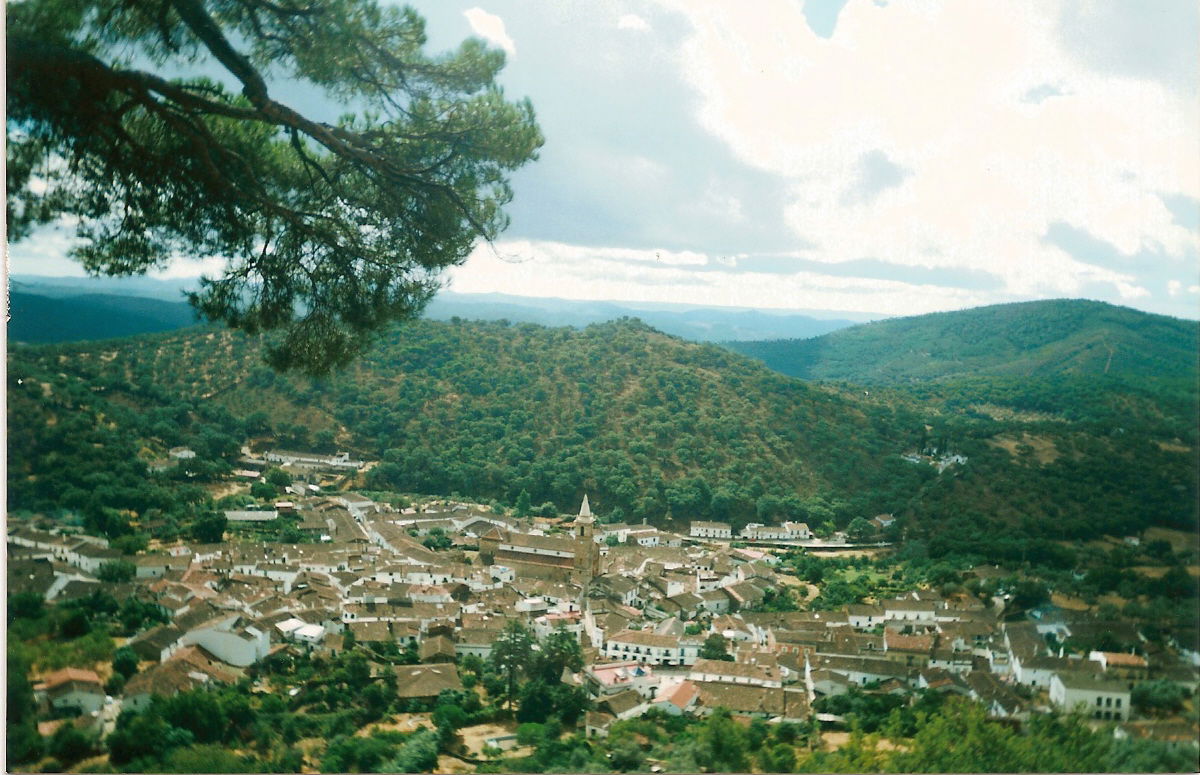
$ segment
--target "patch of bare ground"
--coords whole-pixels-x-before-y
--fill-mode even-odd
[[[1153,442],[1162,450],[1172,452],[1187,453],[1192,451],[1192,447],[1182,444],[1177,438],[1176,440],[1166,441],[1157,440]]]
[[[1164,540],[1170,543],[1174,552],[1194,550],[1197,548],[1197,538],[1196,534],[1180,530],[1158,527],[1151,527],[1146,530],[1142,538],[1144,542],[1159,540]]]
[[[1140,575],[1153,579],[1162,578],[1170,569],[1166,566],[1135,566],[1130,569]],[[1200,577],[1200,566],[1194,565],[1185,568],[1189,574],[1196,577]]]
[[[442,754],[438,758],[438,763],[436,771],[440,773],[469,773],[474,771],[473,766],[454,757]]]
[[[1016,410],[1010,407],[1005,407],[987,403],[971,405],[971,409],[999,421],[1038,422],[1065,422],[1065,418],[1053,414],[1031,411]]]
[[[635,376],[631,376],[626,379],[621,391],[616,398],[618,400],[626,399],[632,396],[635,392],[641,388],[641,379]]]
[[[84,759],[77,763],[69,772],[101,772],[108,771],[109,759],[108,753]]]
[[[370,724],[358,730],[355,734],[360,737],[366,737],[375,731],[390,731],[406,733],[414,732],[422,726],[432,729],[431,713],[403,713],[392,716],[387,721]]]
[[[1114,548],[1123,545],[1123,540],[1110,536],[1101,536],[1101,537],[1084,542],[1076,540],[1060,540],[1053,542],[1059,545],[1069,548],[1082,548],[1107,552]]]
[[[837,750],[848,743],[851,736],[851,732],[842,732],[835,731],[831,732],[821,732],[822,749],[829,751]],[[895,743],[887,738],[879,738],[876,744],[877,750],[906,750],[905,745]]]
[[[819,552],[820,558],[847,557],[865,557],[872,558],[881,553],[888,551],[890,550],[881,546],[880,548],[853,549],[835,550],[829,551],[822,549],[815,549],[810,548],[809,551]]]
[[[1061,456],[1053,441],[1045,437],[1033,435],[1023,431],[1019,439],[1009,435],[1001,435],[988,440],[989,444],[1003,449],[1011,455],[1015,457],[1019,455],[1021,446],[1032,447],[1034,459],[1041,465],[1046,465],[1054,462]]]
[[[319,757],[317,754],[323,749],[327,741],[323,738],[302,738],[295,743],[295,748],[300,751],[304,758],[304,761],[301,768],[301,773],[315,773],[319,772],[315,765]]]
[[[514,722],[506,722],[502,723],[489,723],[466,727],[459,730],[468,755],[474,757],[481,757],[486,739],[496,736],[515,734],[517,724]],[[519,749],[512,749],[505,752],[506,757],[514,754]]]
[[[789,586],[806,589],[805,599],[810,600],[819,595],[820,591],[818,587],[793,576],[786,574],[779,574],[777,577],[780,583]]]
[[[1062,594],[1057,592],[1051,594],[1051,602],[1055,605],[1065,610],[1084,611],[1089,610],[1091,606],[1083,599]]]
[[[238,494],[242,492],[248,492],[248,485],[238,482],[209,484],[205,486],[206,490],[214,500],[219,499],[226,496]]]

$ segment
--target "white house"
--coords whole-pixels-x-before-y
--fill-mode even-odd
[[[685,679],[677,682],[663,684],[655,700],[650,707],[671,715],[681,715],[694,712],[699,696],[699,691],[695,684]]]
[[[345,468],[360,469],[364,464],[362,460],[351,460],[349,452],[339,452],[335,454],[329,454],[280,450],[272,450],[264,453],[264,458],[269,462],[280,464],[296,464],[334,468]]]
[[[35,686],[35,694],[43,695],[54,709],[76,708],[83,714],[88,714],[98,710],[103,706],[105,695],[99,676],[93,671],[67,667],[54,672],[47,676],[42,683]]]
[[[814,537],[809,527],[806,523],[800,523],[788,521],[783,523],[782,527],[790,540],[809,540]]]
[[[80,542],[67,548],[62,559],[67,563],[76,566],[89,573],[95,574],[104,563],[120,560],[122,556],[121,552],[102,546],[98,546],[91,542],[81,540]]]
[[[1126,683],[1098,678],[1084,674],[1062,671],[1051,678],[1049,694],[1051,703],[1064,710],[1082,712],[1092,719],[1103,720],[1126,721],[1129,717],[1131,693]]]
[[[779,665],[763,665],[707,659],[698,659],[692,667],[687,679],[694,682],[715,682],[776,688],[783,687]]]
[[[880,606],[868,604],[851,604],[846,606],[849,625],[857,629],[870,629],[885,621],[884,609]]]
[[[781,526],[770,526],[759,523],[751,523],[744,526],[740,533],[740,537],[747,540],[785,540],[788,536],[787,531]]]
[[[814,662],[810,659],[806,664],[806,682],[811,672],[822,669],[839,674],[855,684],[862,685],[875,681],[885,681],[891,677],[911,684],[910,669],[901,663],[883,659],[852,656],[823,656]]]
[[[1049,687],[1054,676],[1062,671],[1086,673],[1096,676],[1101,672],[1099,666],[1091,662],[1042,655],[1022,656],[1018,653],[1013,653],[1011,660],[1012,675],[1018,684],[1038,688]]]
[[[690,524],[689,536],[695,538],[705,538],[728,539],[732,538],[731,526],[726,523],[703,521],[692,521]]]
[[[675,637],[634,630],[624,630],[615,634],[604,643],[603,653],[605,657],[616,660],[630,660],[655,665],[666,665],[677,666],[694,664],[699,655],[700,643],[683,640]]]
[[[627,661],[605,664],[598,664],[585,667],[584,674],[585,685],[592,697],[602,697],[616,694],[627,689],[632,689],[645,698],[653,700],[662,680],[660,676],[654,674],[652,667],[635,661]]]
[[[370,499],[358,494],[352,493],[345,493],[336,497],[334,500],[342,505],[353,514],[356,518],[361,519],[364,514],[369,513],[375,513],[379,511],[378,505]],[[348,459],[348,453],[341,453],[346,455]]]
[[[729,613],[732,602],[729,596],[721,589],[714,589],[697,594],[702,600],[700,607],[709,612],[716,614],[720,614]]]
[[[228,510],[224,511],[224,515],[227,520],[231,522],[266,522],[275,520],[278,516],[278,511],[273,510]]]
[[[181,645],[199,645],[224,662],[239,667],[248,666],[266,657],[270,646],[269,634],[246,622],[240,617],[222,615],[196,627],[184,634],[180,641]]]
[[[294,617],[277,623],[275,628],[283,639],[288,640],[292,640],[295,632],[306,625],[304,621]]]
[[[327,633],[324,627],[319,624],[304,624],[300,627],[295,629],[292,635],[294,640],[298,643],[310,646],[310,647],[320,645],[323,641]]]
[[[495,642],[502,631],[493,629],[465,628],[459,631],[455,645],[455,652],[460,658],[468,654],[473,654],[483,660],[487,660],[490,656]]]
[[[813,535],[807,524],[788,521],[776,526],[757,523],[747,524],[741,531],[741,537],[748,540],[763,540],[786,541],[811,539]]]
[[[884,600],[882,604],[884,611],[885,618],[889,620],[935,622],[938,606],[934,601],[926,600],[914,600],[909,598]]]

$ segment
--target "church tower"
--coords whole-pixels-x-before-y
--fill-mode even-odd
[[[599,550],[594,539],[594,519],[586,493],[575,521],[575,553],[572,580],[586,588],[588,584],[595,576],[599,575]]]

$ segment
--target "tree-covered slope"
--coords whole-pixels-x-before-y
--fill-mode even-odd
[[[112,520],[110,509],[137,511],[161,502],[158,492],[138,493],[140,475],[149,489],[162,483],[137,466],[178,443],[198,449],[202,476],[216,473],[244,438],[258,438],[289,446],[342,447],[381,461],[363,477],[370,488],[515,500],[521,492],[568,510],[587,492],[599,513],[663,524],[698,519],[775,521],[788,518],[845,526],[853,517],[892,511],[929,538],[952,533],[954,551],[988,552],[1007,537],[1014,560],[1028,551],[1027,541],[1131,532],[1151,524],[1193,526],[1197,493],[1195,424],[1187,420],[1192,392],[1111,377],[1047,387],[1033,379],[916,395],[910,390],[825,388],[783,376],[721,347],[688,343],[627,320],[575,330],[495,323],[417,322],[398,330],[342,374],[320,381],[276,374],[263,366],[261,342],[225,331],[194,329],[112,342],[90,349],[77,345],[31,347],[9,353],[9,507],[30,509],[83,508]],[[949,451],[967,458],[939,473],[930,460]]]
[[[729,343],[731,349],[760,359],[779,372],[808,379],[849,381],[861,384],[900,384],[965,376],[992,375],[999,376],[1106,375],[1196,378],[1200,340],[1200,327],[1197,323],[1086,300],[1051,300],[999,305],[871,322],[810,339]]]
[[[45,343],[104,339],[171,330],[194,325],[197,319],[195,312],[188,304],[141,297],[110,294],[84,294],[59,298],[15,291],[9,295],[8,341],[15,343]]]

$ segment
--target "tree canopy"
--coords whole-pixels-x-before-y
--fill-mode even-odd
[[[69,216],[81,241],[72,253],[91,274],[139,275],[180,255],[226,259],[223,275],[204,279],[190,300],[205,317],[250,332],[275,331],[267,357],[273,366],[319,373],[344,364],[387,322],[416,316],[437,289],[439,271],[464,260],[478,239],[493,240],[508,224],[502,208],[512,197],[506,174],[535,158],[542,139],[529,101],[508,102],[496,82],[504,54],[470,38],[451,54],[427,55],[424,22],[413,10],[359,0],[25,0],[7,9],[7,219],[11,238],[23,238],[38,224]],[[297,82],[347,112],[333,124],[309,118],[274,98],[270,82]]]

